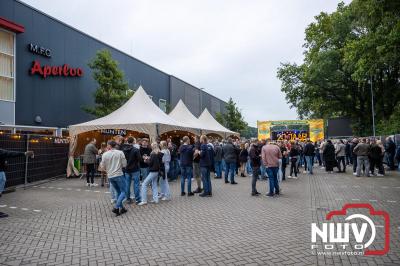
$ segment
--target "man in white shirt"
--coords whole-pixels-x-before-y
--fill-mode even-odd
[[[127,162],[124,153],[121,151],[116,149],[117,144],[114,140],[110,140],[107,144],[108,151],[102,155],[102,160],[100,166],[107,174],[109,181],[115,189],[117,193],[117,200],[114,208],[112,211],[118,216],[128,211],[124,207],[122,202],[125,198],[125,180],[122,168],[127,166]]]

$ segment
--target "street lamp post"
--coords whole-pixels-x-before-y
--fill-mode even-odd
[[[373,85],[373,79],[371,75],[370,89],[371,91],[371,102],[372,118],[373,133],[374,139],[376,135],[375,128],[375,117],[374,106],[374,102]]]

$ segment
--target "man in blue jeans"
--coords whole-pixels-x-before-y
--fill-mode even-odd
[[[126,183],[124,175],[122,169],[127,166],[127,162],[124,153],[121,151],[116,149],[117,144],[114,140],[110,140],[107,144],[109,150],[103,154],[101,163],[100,164],[100,168],[107,172],[107,174],[109,181],[117,192],[117,200],[115,206],[112,211],[114,213],[118,216],[122,214],[127,212],[123,205],[123,201],[125,198],[125,189]]]
[[[236,171],[237,154],[237,148],[233,145],[232,138],[228,138],[228,139],[227,143],[223,146],[223,157],[226,165],[225,176],[225,183],[229,183],[228,177],[230,177],[230,183],[234,185],[238,183],[234,179]]]
[[[31,151],[24,152],[10,151],[2,149],[0,149],[0,197],[1,197],[4,190],[5,185],[6,181],[6,177],[5,173],[7,161],[5,161],[9,158],[21,157],[25,156],[29,157],[33,156],[33,152]],[[1,212],[0,213],[0,218],[4,218],[8,217],[8,214]]]
[[[313,174],[313,158],[315,154],[315,147],[311,141],[312,140],[308,139],[303,151],[303,153],[305,157],[308,173],[311,175]]]
[[[185,190],[185,181],[187,178],[188,186],[188,196],[193,196],[194,194],[191,190],[191,182],[193,170],[193,155],[194,151],[192,145],[190,145],[190,140],[188,136],[184,136],[183,139],[183,145],[180,146],[179,151],[180,155],[181,175],[181,196],[185,196],[186,195]]]
[[[200,138],[201,145],[199,150],[194,151],[199,154],[200,158],[200,167],[202,178],[203,186],[204,190],[203,193],[199,194],[200,197],[211,197],[212,195],[212,188],[210,176],[210,170],[213,164],[214,151],[211,145],[208,144],[208,141],[207,136],[203,135]]]
[[[278,181],[278,177],[277,177],[279,169],[279,159],[283,158],[282,157],[282,154],[279,147],[274,143],[268,143],[267,145],[263,146],[261,153],[262,157],[262,161],[265,166],[266,166],[266,170],[269,178],[269,192],[266,196],[272,197],[275,195],[279,195],[280,193]]]
[[[131,184],[133,180],[134,196],[135,201],[137,204],[141,201],[140,194],[140,163],[141,159],[140,150],[134,145],[136,141],[133,137],[128,137],[128,145],[130,145],[130,149],[123,150],[127,161],[127,165],[124,172],[126,181],[126,196],[128,203],[132,203],[131,192]]]

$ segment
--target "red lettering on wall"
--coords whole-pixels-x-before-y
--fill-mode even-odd
[[[63,74],[64,76],[68,76],[68,72],[69,68],[68,64],[64,64],[63,67]]]
[[[58,75],[58,67],[54,66],[53,65],[51,74],[54,76]]]
[[[39,62],[38,61],[34,61],[33,64],[32,68],[31,69],[31,74],[33,75],[38,72],[41,75],[43,75],[43,73]]]
[[[51,75],[51,67],[46,65],[46,66],[43,67],[43,78],[45,78],[49,75]]]
[[[46,77],[53,76],[63,76],[67,77],[69,76],[74,77],[78,76],[79,77],[83,76],[83,70],[80,68],[72,68],[67,64],[62,65],[64,66],[51,66],[47,65],[41,66],[39,61],[35,60],[30,70],[30,74],[33,75],[37,74],[41,76],[45,79]]]
[[[76,76],[76,69],[72,68],[70,70],[70,75],[72,76]]]

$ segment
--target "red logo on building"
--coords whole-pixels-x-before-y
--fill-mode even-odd
[[[45,65],[42,67],[39,61],[35,60],[31,69],[30,70],[30,74],[33,75],[37,74],[45,78],[49,76],[54,76],[75,77],[79,77],[83,76],[83,70],[80,68],[72,68],[67,64],[65,64],[61,66],[53,66]]]

